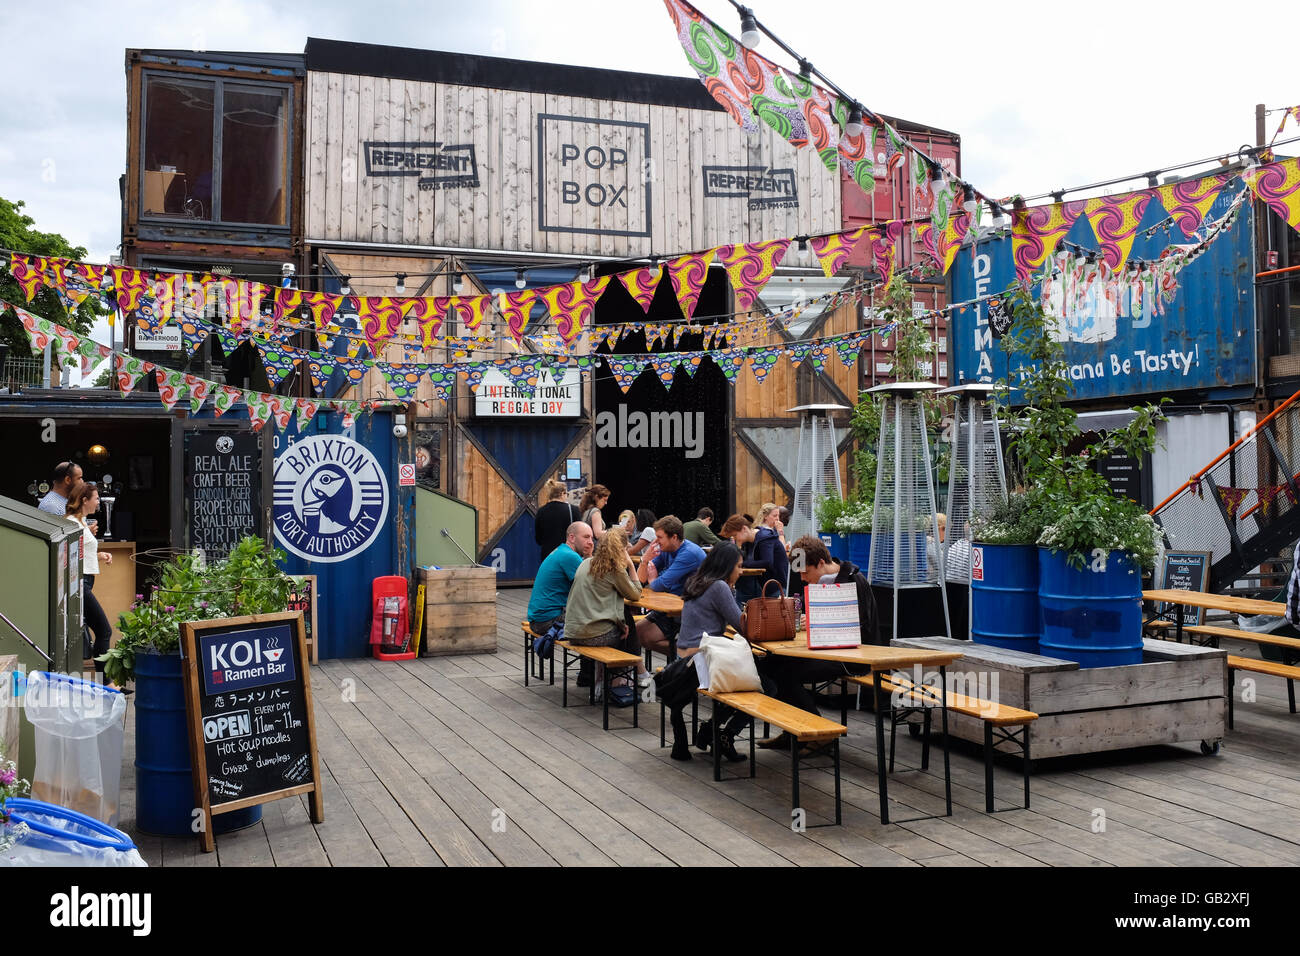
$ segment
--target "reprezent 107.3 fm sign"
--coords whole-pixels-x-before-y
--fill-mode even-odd
[[[302,439],[282,450],[275,460],[273,525],[277,541],[290,552],[309,561],[327,563],[344,561],[365,551],[377,538],[387,517],[390,493],[385,473],[377,458],[364,446],[348,438],[335,435],[317,435]]]

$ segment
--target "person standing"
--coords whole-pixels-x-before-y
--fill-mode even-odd
[[[69,494],[77,482],[81,481],[83,473],[82,468],[73,462],[65,461],[56,465],[51,489],[47,492],[38,504],[38,509],[57,517],[64,517]]]
[[[96,513],[100,505],[96,483],[80,481],[71,488],[65,506],[65,518],[80,526],[82,533],[83,571],[83,599],[84,617],[94,637],[89,657],[97,658],[107,653],[111,646],[112,628],[101,606],[93,593],[95,579],[99,572],[99,563],[111,564],[113,557],[112,552],[105,552],[101,557],[98,553],[98,543],[87,521],[89,515]],[[96,658],[95,671],[102,673],[105,665]]]
[[[589,487],[584,494],[580,507],[581,515],[580,520],[587,523],[592,529],[594,535],[597,540],[602,537],[606,530],[601,511],[607,504],[611,496],[610,488],[597,484]]]
[[[782,536],[783,528],[778,507],[772,503],[766,503],[760,509],[751,558],[744,563],[745,568],[762,568],[764,573],[758,584],[759,593],[763,594],[768,581],[776,581],[784,595],[789,583],[789,561]]]
[[[565,542],[568,527],[580,518],[575,506],[567,500],[568,490],[564,483],[553,478],[545,483],[540,496],[544,502],[539,509],[535,517],[535,538],[540,550],[540,557],[543,561],[554,549]]]
[[[681,595],[687,579],[703,564],[705,554],[701,548],[683,538],[683,525],[675,515],[667,515],[654,523],[656,541],[644,553],[638,568],[638,580],[651,590]],[[680,628],[680,618],[658,611],[650,611],[637,625],[637,634],[642,646],[666,655]]]
[[[713,547],[719,543],[720,538],[712,532],[710,526],[715,515],[710,508],[705,507],[700,509],[695,520],[687,522],[683,526],[685,539],[702,547]]]

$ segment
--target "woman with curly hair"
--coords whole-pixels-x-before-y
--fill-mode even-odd
[[[620,527],[615,526],[607,531],[597,544],[592,556],[582,561],[576,573],[566,606],[564,636],[566,640],[579,645],[615,647],[636,654],[640,647],[634,632],[630,634],[625,621],[624,599],[635,600],[641,596],[641,586],[637,580],[635,567],[627,551],[627,535]],[[595,686],[599,692],[603,686],[603,674],[597,671]],[[641,681],[645,685],[650,679],[647,673]]]

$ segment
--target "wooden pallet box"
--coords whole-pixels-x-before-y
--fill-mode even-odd
[[[1144,660],[1141,664],[1083,669],[1073,662],[946,638],[919,638],[894,641],[896,645],[962,651],[963,657],[948,667],[949,688],[1040,714],[1032,726],[1031,757],[1036,759],[1165,744],[1221,741],[1226,729],[1226,650],[1144,639]],[[951,732],[959,738],[983,744],[983,721],[963,715],[949,714]]]
[[[18,764],[20,752],[20,714],[19,701],[13,697],[15,686],[15,673],[19,671],[19,658],[15,655],[0,655],[0,754],[6,760],[11,760]]]
[[[434,656],[487,653],[495,653],[497,649],[496,574],[492,568],[470,567],[439,568],[420,568],[417,581],[425,585],[424,631],[421,646],[421,654]]]

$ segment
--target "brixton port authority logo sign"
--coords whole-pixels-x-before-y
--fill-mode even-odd
[[[386,518],[389,504],[388,483],[376,457],[361,444],[342,436],[315,436],[297,441],[275,457],[273,525],[278,542],[289,551],[309,561],[328,563],[343,561],[363,552],[374,542]]]

